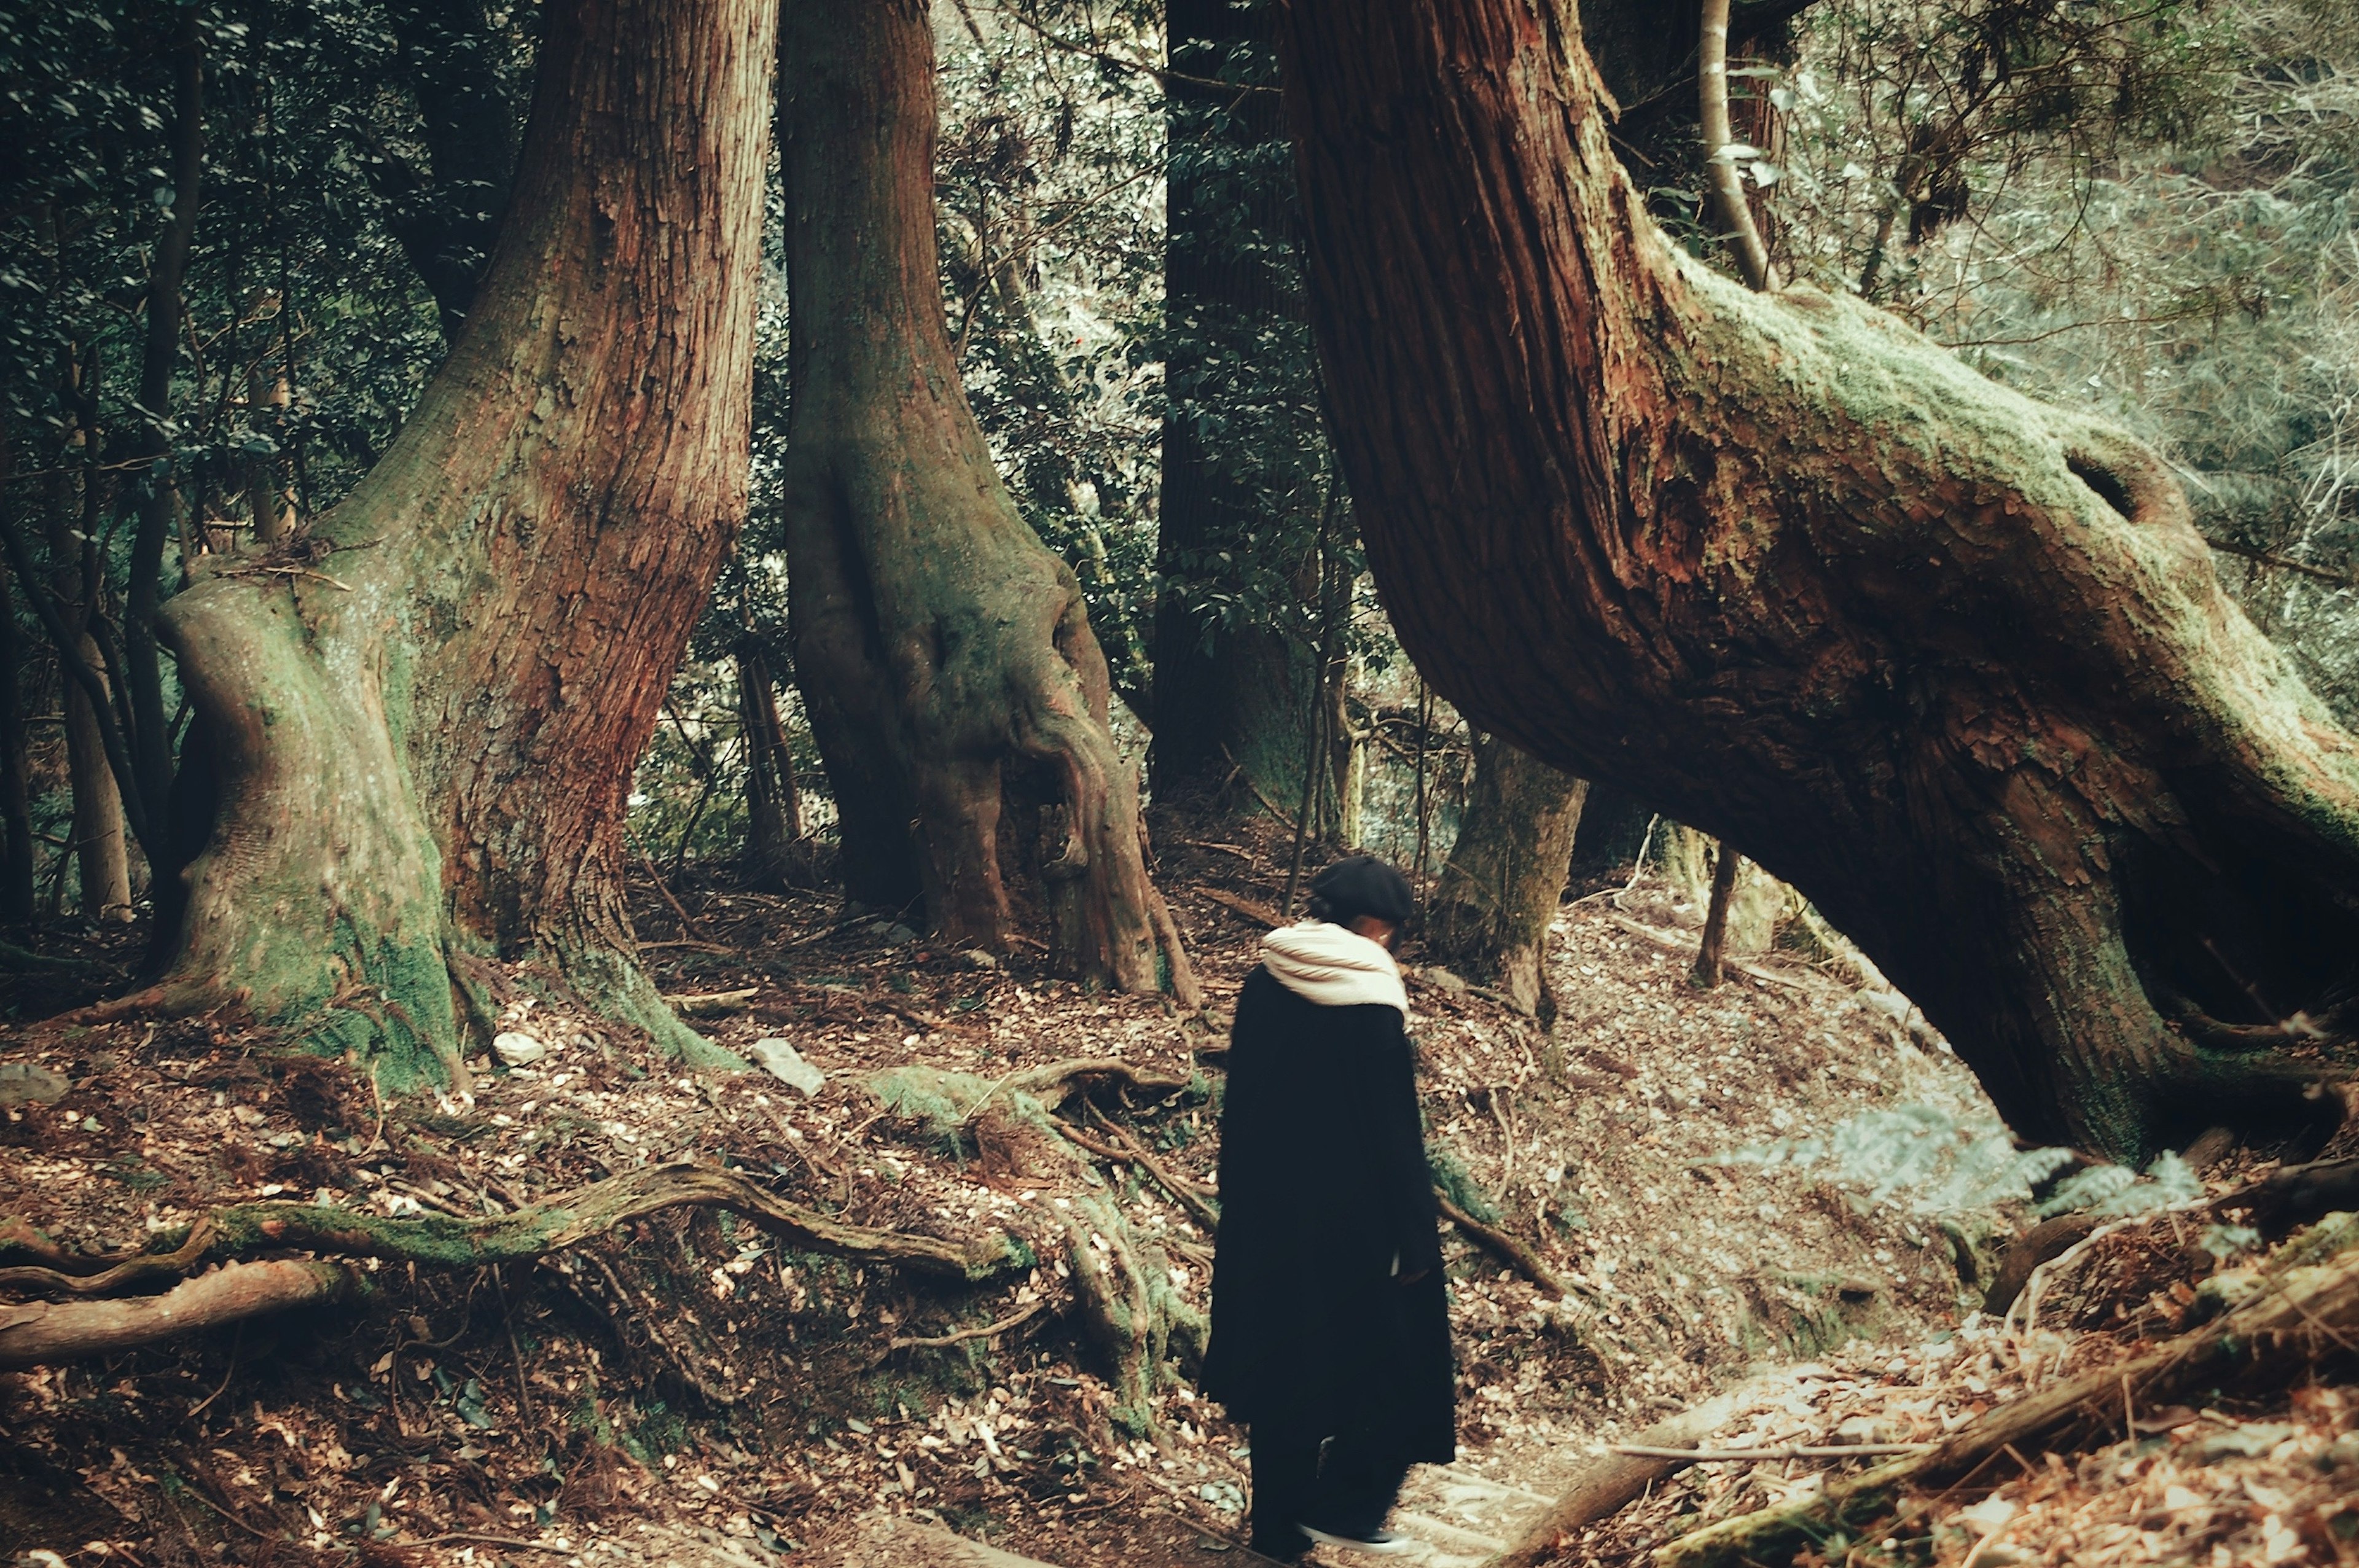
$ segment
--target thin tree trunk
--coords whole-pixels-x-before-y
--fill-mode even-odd
[[[777,711],[774,681],[760,645],[749,636],[735,654],[741,730],[745,742],[748,817],[747,875],[755,886],[778,892],[794,881],[793,858],[804,834],[791,753]]]
[[[1475,979],[1495,985],[1525,1013],[1552,1021],[1556,1006],[1545,967],[1547,938],[1569,876],[1571,853],[1589,785],[1528,756],[1495,734],[1475,737],[1473,779],[1459,835],[1428,907],[1426,926],[1428,945]]]
[[[2359,748],[2223,594],[2167,464],[2114,427],[2023,399],[1870,307],[1804,288],[1756,296],[1680,256],[1649,222],[1609,147],[1596,80],[1571,12],[1512,0],[1292,0],[1281,23],[1318,333],[1341,450],[1375,577],[1409,655],[1469,719],[1569,772],[1613,781],[1739,848],[1811,898],[1944,1032],[2020,1134],[2135,1160],[2223,1119],[2281,1126],[2317,1076],[2348,1072],[2354,1016],[2339,1011],[2359,936]],[[2278,1025],[2303,1011],[2331,1037],[2323,1062]]]
[[[109,755],[103,726],[115,722],[104,675],[106,665],[95,639],[86,630],[99,612],[97,553],[86,546],[101,508],[95,490],[79,497],[61,463],[59,480],[50,489],[49,544],[52,595],[70,644],[58,650],[61,667],[71,658],[99,676],[100,697],[71,677],[61,679],[61,709],[72,806],[71,837],[84,918],[116,924],[133,919],[125,815],[118,774]],[[84,486],[95,485],[95,476],[84,470]],[[95,442],[96,431],[85,428],[83,440]],[[76,509],[82,536],[76,538]]]
[[[19,924],[31,920],[35,908],[34,844],[28,789],[28,758],[24,686],[24,643],[18,628],[10,573],[4,560],[0,562],[0,923]],[[0,443],[0,482],[7,480],[7,448]]]
[[[182,345],[183,287],[199,211],[204,160],[203,105],[204,61],[198,11],[192,7],[179,11],[172,57],[172,205],[158,233],[147,279],[144,351],[137,395],[143,416],[134,454],[145,461],[122,624],[128,721],[125,739],[140,801],[154,913],[153,948],[157,958],[168,951],[180,926],[187,896],[181,874],[188,850],[168,829],[175,766],[170,716],[165,703],[158,615],[164,591],[164,552],[177,531],[182,498],[168,433],[174,376]],[[85,886],[84,906],[96,914],[104,909]]]
[[[1698,956],[1691,971],[1694,983],[1704,989],[1716,987],[1723,979],[1723,954],[1730,905],[1742,863],[1742,856],[1723,840],[1717,847],[1714,870]]]
[[[255,572],[245,559],[213,557],[163,615],[221,784],[210,844],[191,868],[195,902],[166,983],[122,1005],[201,1007],[235,996],[263,1020],[300,1028],[322,1046],[375,1050],[390,1078],[456,1068],[460,1046],[452,989],[466,989],[470,954],[541,957],[591,1000],[701,1060],[716,1054],[676,1022],[633,963],[620,875],[627,784],[745,498],[754,308],[772,52],[771,10],[757,0],[678,0],[665,7],[571,0],[548,11],[535,106],[506,224],[463,337],[380,463],[311,533],[310,554],[347,556],[312,575]]]
[[[1049,917],[1057,957],[1082,973],[1125,990],[1196,990],[1174,924],[1147,876],[1136,773],[1112,741],[1109,676],[1074,575],[1024,524],[998,475],[962,391],[941,306],[932,192],[936,115],[931,31],[919,0],[878,0],[850,14],[811,0],[787,5],[782,161],[788,187],[793,402],[785,473],[796,676],[838,801],[847,888],[853,900],[891,908],[924,902],[929,923],[949,940],[1004,946],[1033,896]]]
[[[1701,122],[1704,139],[1708,178],[1746,282],[1756,290],[1772,291],[1779,286],[1750,206],[1731,123],[1728,86],[1729,0],[1703,0],[1698,70]]]

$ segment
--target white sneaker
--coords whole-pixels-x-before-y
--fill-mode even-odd
[[[1323,1529],[1298,1519],[1296,1527],[1316,1542],[1369,1555],[1386,1555],[1402,1553],[1410,1550],[1412,1544],[1409,1539],[1379,1528],[1367,1536],[1351,1535]]]

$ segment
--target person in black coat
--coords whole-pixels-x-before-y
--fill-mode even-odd
[[[1204,1388],[1251,1429],[1253,1550],[1288,1563],[1320,1541],[1380,1552],[1406,1546],[1382,1528],[1411,1464],[1455,1459],[1455,1382],[1433,1193],[1423,1144],[1402,983],[1388,946],[1413,907],[1408,883],[1388,865],[1361,855],[1331,866],[1312,882],[1311,920],[1272,933],[1236,1006],[1222,1119],[1221,1205]]]

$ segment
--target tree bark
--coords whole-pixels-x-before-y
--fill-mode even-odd
[[[796,674],[838,804],[847,891],[855,901],[895,909],[923,902],[929,925],[950,941],[1004,946],[1033,899],[1049,920],[1058,964],[1126,990],[1196,991],[1173,922],[1146,874],[1136,777],[1111,738],[1108,672],[1072,571],[1030,532],[999,478],[961,387],[940,301],[932,188],[936,115],[931,32],[918,0],[879,0],[853,13],[797,0],[787,6],[782,139],[788,202],[792,407],[784,476]]]
[[[1552,1020],[1556,1006],[1544,966],[1547,936],[1569,877],[1571,853],[1589,784],[1530,756],[1495,734],[1475,737],[1473,775],[1460,832],[1431,899],[1427,918],[1428,943],[1474,979],[1496,986],[1525,1013]]]
[[[221,786],[211,841],[190,870],[195,900],[167,982],[130,1005],[206,1006],[231,998],[324,1045],[381,1051],[380,1076],[410,1076],[456,1066],[462,952],[547,961],[589,1000],[691,1054],[712,1051],[676,1022],[633,964],[619,871],[628,779],[745,498],[754,309],[772,51],[770,10],[756,0],[571,0],[549,13],[534,109],[508,219],[465,334],[381,462],[310,534],[259,554],[213,558],[164,615]]]
[[[1267,543],[1302,531],[1268,507],[1267,483],[1289,446],[1285,430],[1261,429],[1256,382],[1270,374],[1274,328],[1300,331],[1307,308],[1291,244],[1296,226],[1290,189],[1255,168],[1285,136],[1281,104],[1274,93],[1196,84],[1230,76],[1250,81],[1250,57],[1270,47],[1268,10],[1214,0],[1171,0],[1167,9],[1168,49],[1175,69],[1192,79],[1167,85],[1166,408],[1162,427],[1157,569],[1162,584],[1155,622],[1152,773],[1158,798],[1219,784],[1234,768],[1264,793],[1288,799],[1299,789],[1317,671],[1315,652],[1251,596],[1255,584],[1303,586],[1309,564],[1270,560]]]
[[[2300,1087],[2349,1056],[2348,1022],[2332,1010],[2359,946],[2359,750],[2223,594],[2166,463],[2117,428],[2010,393],[1872,308],[1801,287],[1758,297],[1676,254],[1647,217],[1608,146],[1596,80],[1571,15],[1516,0],[1295,0],[1282,31],[1319,337],[1338,436],[1374,571],[1407,651],[1469,719],[1560,767],[1623,785],[1733,844],[1808,896],[1940,1026],[2019,1132],[2136,1160],[2225,1118],[2268,1125],[2297,1112]],[[2323,1060],[2277,1024],[2305,1009],[2335,1037]]]

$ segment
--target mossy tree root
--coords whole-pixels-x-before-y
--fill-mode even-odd
[[[461,1268],[532,1261],[578,1245],[632,1220],[675,1207],[728,1208],[795,1248],[971,1282],[1028,1265],[1030,1254],[1004,1233],[991,1230],[960,1243],[923,1235],[843,1224],[819,1211],[782,1200],[738,1173],[706,1164],[683,1162],[647,1167],[507,1214],[470,1220],[438,1216],[396,1218],[321,1205],[262,1202],[213,1209],[185,1229],[161,1232],[149,1252],[94,1259],[72,1259],[20,1219],[0,1222],[0,1257],[39,1259],[0,1268],[0,1289],[65,1300],[46,1309],[11,1308],[0,1314],[0,1336],[21,1318],[25,1335],[55,1359],[116,1349],[126,1322],[179,1324],[137,1343],[328,1296],[301,1294],[292,1276],[239,1274],[235,1279],[278,1280],[274,1286],[234,1289],[225,1281],[197,1292],[206,1310],[192,1316],[150,1303],[128,1313],[122,1303],[95,1300],[179,1281],[158,1301],[168,1304],[229,1269],[191,1281],[192,1271],[217,1261],[237,1268],[259,1253],[290,1250]]]
[[[2217,1318],[2126,1361],[2099,1367],[1972,1421],[1930,1450],[1894,1460],[1828,1485],[1812,1498],[1720,1522],[1675,1541],[1655,1552],[1657,1568],[1722,1568],[1788,1561],[1799,1547],[1859,1530],[1894,1512],[1908,1488],[1969,1482],[2007,1450],[2063,1446],[2094,1434],[2117,1433],[2125,1402],[2153,1407],[2227,1380],[2253,1381],[2308,1368],[2334,1346],[2350,1346],[2359,1318],[2359,1220],[2340,1215],[2280,1249],[2279,1263],[2251,1278],[2250,1294]]]
[[[1163,1244],[1131,1223],[1091,1157],[1049,1109],[1091,1083],[1107,1083],[1165,1094],[1186,1087],[1186,1080],[1148,1073],[1111,1058],[1066,1060],[995,1081],[913,1065],[878,1075],[870,1083],[889,1110],[926,1119],[937,1138],[974,1152],[993,1174],[1016,1177],[1053,1193],[1059,1200],[1036,1209],[1054,1226],[1041,1251],[1063,1250],[1090,1338],[1108,1359],[1115,1395],[1114,1421],[1136,1436],[1153,1432],[1152,1398],[1172,1357],[1191,1365],[1201,1361],[1210,1325],[1179,1291]]]

